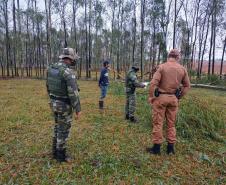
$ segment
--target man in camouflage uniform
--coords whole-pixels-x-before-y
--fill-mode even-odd
[[[50,103],[55,120],[54,134],[53,139],[53,156],[57,161],[62,162],[69,162],[70,158],[66,154],[66,141],[68,138],[69,133],[72,121],[73,111],[77,120],[80,116],[81,112],[80,100],[79,97],[78,88],[76,80],[75,73],[70,67],[75,65],[75,61],[79,58],[75,51],[71,48],[64,48],[63,53],[60,57],[60,61],[49,66],[47,73],[47,84],[46,82],[47,89],[50,99]]]
[[[139,66],[136,64],[132,66],[132,67],[129,71],[126,76],[126,84],[125,82],[126,90],[126,100],[125,115],[125,119],[128,120],[129,120],[134,123],[138,122],[134,115],[135,114],[136,104],[136,88],[144,88],[145,86],[145,85],[141,83],[137,80],[137,76],[136,74],[139,70]]]

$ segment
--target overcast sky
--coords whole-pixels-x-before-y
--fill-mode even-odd
[[[42,10],[46,9],[45,8],[44,0],[38,0],[37,3],[37,7]],[[21,5],[20,5],[22,9],[25,9],[27,6],[27,0],[20,0]]]

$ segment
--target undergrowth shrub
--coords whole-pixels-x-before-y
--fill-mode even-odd
[[[221,78],[217,75],[208,75],[210,76],[206,75],[203,75],[200,79],[196,79],[196,78],[192,80],[192,83],[204,84],[217,85],[222,86],[226,85],[226,81],[222,79],[219,79]]]
[[[196,96],[192,95],[187,95],[184,99],[180,101],[180,106],[177,118],[176,129],[177,127],[177,135],[182,138],[190,141],[194,139],[213,139],[220,142],[226,142],[224,138],[220,136],[226,128],[226,122],[224,114],[224,110],[223,110],[218,107],[212,102],[206,98],[199,98],[198,93]],[[137,103],[138,101],[137,113],[141,119],[141,121],[145,123],[144,125],[150,125],[151,119],[151,109],[147,101],[148,93],[147,91],[137,92]],[[117,96],[124,96],[125,94],[124,89],[124,85],[121,83],[112,83],[110,89],[111,93]]]
[[[208,139],[214,139],[219,141],[223,141],[224,140],[220,136],[221,131],[225,129],[225,127],[224,112],[206,100],[201,100],[197,97],[191,96],[187,96],[184,100],[180,102],[180,107],[177,119],[177,131],[178,135],[184,138],[191,139],[195,138],[197,139],[201,138]]]

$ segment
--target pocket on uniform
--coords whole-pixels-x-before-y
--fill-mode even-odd
[[[154,111],[153,109],[152,118],[154,124],[160,123],[158,122],[161,120],[161,116],[160,109],[159,111],[156,107]]]
[[[62,113],[67,112],[69,111],[70,107],[67,103],[60,101],[54,101],[53,104],[53,111],[58,113]]]
[[[159,101],[159,97],[153,97],[153,99],[151,101],[152,105],[155,106],[159,106],[160,105]]]
[[[179,101],[175,96],[173,103],[172,101],[172,105],[177,107],[179,105]]]

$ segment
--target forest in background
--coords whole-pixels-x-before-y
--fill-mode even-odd
[[[167,51],[171,48],[177,48],[181,50],[182,56],[182,64],[187,67],[191,74],[199,78],[206,72],[208,76],[216,74],[222,76],[223,72],[226,44],[226,2],[222,0],[121,0],[45,0],[41,3],[36,0],[0,0],[0,73],[2,77],[45,77],[45,69],[50,63],[57,62],[63,47],[72,47],[77,49],[80,58],[77,64],[78,77],[92,78],[93,72],[98,72],[104,59],[110,59],[114,74],[114,78],[118,78],[134,63],[140,63],[140,77],[143,78],[148,75],[150,79],[152,72],[158,64],[166,61]],[[216,65],[220,68],[218,72],[216,69]],[[43,2],[43,7],[39,6]]]

